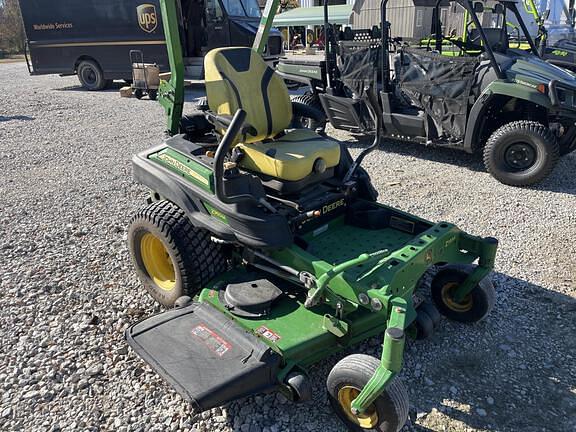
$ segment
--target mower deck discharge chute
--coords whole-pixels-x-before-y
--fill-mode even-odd
[[[138,275],[151,295],[163,305],[176,307],[137,323],[126,331],[126,338],[135,351],[200,411],[252,394],[277,390],[295,402],[311,399],[311,387],[307,375],[312,365],[370,337],[384,334],[381,359],[357,353],[344,358],[332,370],[327,380],[327,391],[334,410],[351,430],[399,431],[408,418],[408,394],[396,376],[401,369],[406,336],[428,337],[438,322],[438,310],[449,318],[464,322],[483,320],[494,305],[494,289],[487,277],[493,268],[498,241],[469,235],[448,223],[432,223],[379,203],[367,173],[360,166],[362,159],[378,146],[378,138],[354,160],[344,146],[310,131],[291,127],[291,119],[297,116],[298,105],[291,106],[286,86],[255,51],[247,48],[225,48],[212,51],[205,59],[208,105],[204,113],[182,118],[179,134],[134,157],[135,179],[152,190],[149,205],[133,217],[129,230],[129,246]],[[415,290],[431,266],[439,266],[429,288],[434,304],[422,300]],[[165,14],[165,28],[171,29],[170,12]],[[160,96],[181,98],[177,91]],[[176,57],[172,77],[179,76]],[[173,4],[165,0],[163,7],[169,12]],[[169,46],[179,44],[177,36],[169,41]],[[161,85],[179,89],[178,82]]]

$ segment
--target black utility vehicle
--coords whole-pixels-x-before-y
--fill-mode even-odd
[[[132,69],[129,54],[131,50],[140,50],[148,62],[157,64],[163,72],[170,70],[159,0],[50,0],[20,0],[30,58],[28,62],[29,72],[34,75],[49,74],[73,75],[77,74],[82,85],[89,90],[102,90],[114,79],[132,80]],[[258,0],[178,0],[179,23],[185,61],[187,77],[193,79],[203,79],[203,54],[213,48],[233,45],[251,46],[261,18]],[[266,56],[279,56],[282,51],[282,36],[275,30],[270,34]]]

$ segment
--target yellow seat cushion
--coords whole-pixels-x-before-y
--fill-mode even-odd
[[[240,162],[240,166],[249,170],[288,181],[299,181],[312,174],[315,161],[320,158],[324,160],[327,168],[335,167],[340,161],[340,145],[336,142],[324,138],[308,129],[294,129],[277,139],[272,141],[236,145],[243,151],[244,155]]]

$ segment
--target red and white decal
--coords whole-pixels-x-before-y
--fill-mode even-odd
[[[256,329],[256,333],[269,340],[275,343],[279,341],[282,337],[265,326],[262,326]]]
[[[192,335],[202,340],[203,343],[212,351],[216,354],[221,357],[232,348],[232,345],[220,336],[206,326],[202,324],[195,327],[191,330]]]

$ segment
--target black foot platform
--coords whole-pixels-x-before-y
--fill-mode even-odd
[[[278,385],[276,376],[282,358],[253,335],[243,330],[236,324],[207,304],[194,303],[189,306],[155,315],[130,327],[126,331],[125,336],[130,346],[160,375],[177,390],[180,395],[192,403],[195,411],[203,411],[246,396],[271,390]]]

